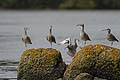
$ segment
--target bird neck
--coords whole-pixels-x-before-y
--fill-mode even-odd
[[[108,30],[108,34],[112,33],[111,32],[111,30]]]
[[[50,34],[52,34],[52,29],[50,29]]]
[[[77,45],[77,43],[75,39],[74,44],[76,47]]]
[[[84,32],[84,26],[82,26],[82,32]]]
[[[71,38],[69,41],[69,45],[72,45]]]
[[[25,35],[27,35],[27,31],[25,29]]]

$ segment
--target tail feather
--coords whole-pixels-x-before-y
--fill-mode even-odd
[[[118,42],[119,42],[117,39],[115,40]]]

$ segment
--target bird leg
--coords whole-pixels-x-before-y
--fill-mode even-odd
[[[26,50],[27,48],[27,44],[25,44]]]
[[[113,40],[111,43],[111,47],[113,44]]]
[[[52,49],[52,42],[50,42],[51,46]]]
[[[86,40],[84,43],[84,47],[86,44]]]

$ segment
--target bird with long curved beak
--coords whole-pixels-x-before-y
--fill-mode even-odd
[[[85,41],[84,43],[84,47],[86,45],[86,41],[91,41],[91,40],[88,35],[84,30],[84,24],[79,24],[75,26],[80,26],[81,28],[80,36],[81,40]]]
[[[108,31],[107,36],[107,40],[111,42],[111,46],[114,44],[112,43],[116,41],[119,42],[117,38],[111,33],[111,29],[107,28],[109,29],[105,29],[101,31]]]
[[[30,38],[27,33],[28,28],[26,26],[24,29],[25,33],[23,37],[22,38],[23,43],[24,42],[26,48],[27,50],[27,44],[32,44],[32,42]]]
[[[52,35],[52,26],[50,26],[49,33],[47,37],[47,39],[50,43],[51,45],[51,49],[52,47],[52,43],[56,43],[55,37]]]

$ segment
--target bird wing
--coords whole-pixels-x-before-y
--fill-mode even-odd
[[[111,39],[115,41],[119,42],[117,38],[112,34],[110,34]]]
[[[90,40],[91,42],[91,40],[88,35],[89,34],[85,33],[84,36],[86,40]]]
[[[76,52],[76,49],[74,49],[73,45],[69,45],[67,46],[68,50],[67,54],[73,57]]]
[[[51,38],[52,38],[52,42],[56,43],[55,37],[52,35]]]
[[[27,36],[25,40],[26,44],[32,44],[32,42],[29,36]]]
[[[69,44],[69,41],[65,40],[60,42],[58,43],[60,44]]]
[[[49,42],[49,36],[48,36],[46,38]]]
[[[67,51],[67,54],[72,57],[75,55],[75,52]]]
[[[69,44],[70,42],[70,38],[68,38],[64,40],[58,43],[62,44]]]

